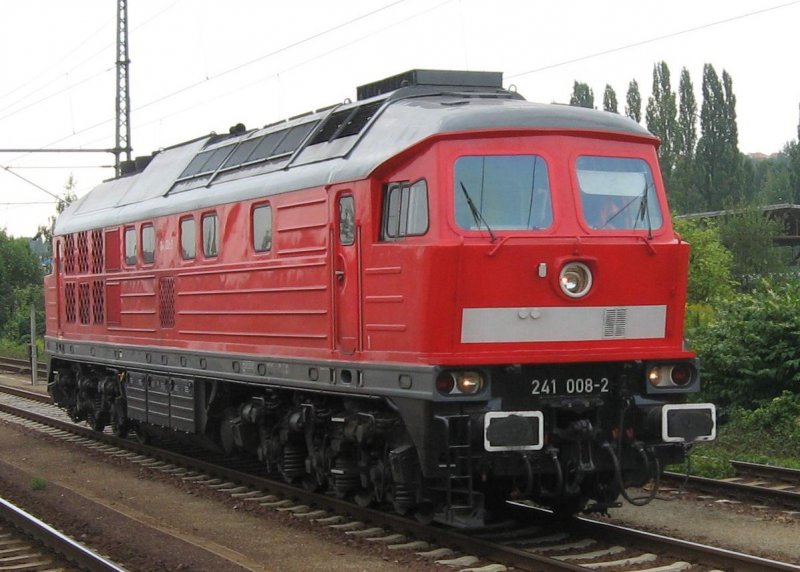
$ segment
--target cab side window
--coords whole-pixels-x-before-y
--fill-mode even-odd
[[[429,225],[427,182],[422,179],[413,183],[401,182],[388,184],[384,196],[382,231],[382,240],[396,240],[408,236],[419,236],[427,233]]]

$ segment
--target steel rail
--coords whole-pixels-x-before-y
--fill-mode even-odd
[[[772,488],[735,481],[722,480],[696,476],[688,476],[675,473],[665,473],[662,479],[674,482],[683,482],[697,490],[712,494],[725,495],[737,498],[755,499],[759,502],[776,503],[788,508],[800,510],[800,492],[784,489]]]
[[[82,569],[91,572],[124,572],[125,569],[106,559],[16,506],[0,497],[0,518],[12,524],[26,534],[36,539],[51,550]]]
[[[46,394],[28,390],[20,387],[10,386],[0,384],[0,393],[4,393],[20,397],[41,403],[52,404],[52,399],[49,394]]]
[[[125,449],[217,478],[221,478],[296,500],[300,503],[308,504],[410,535],[416,538],[526,570],[549,571],[578,571],[586,569],[580,566],[510,546],[482,539],[464,532],[422,524],[399,515],[361,507],[345,500],[309,492],[304,489],[174,452],[116,437],[5,404],[0,404],[0,410],[90,439]],[[638,548],[645,544],[647,549],[673,556],[678,552],[681,558],[688,558],[742,572],[774,570],[800,572],[800,566],[762,558],[599,522],[579,517],[570,524],[574,530],[615,543],[627,540]],[[514,514],[529,522],[541,517],[543,511],[522,505],[515,505]]]
[[[694,560],[723,568],[733,567],[736,572],[761,572],[770,570],[793,572],[800,572],[800,565],[772,560],[725,549],[701,544],[617,525],[580,517],[571,525],[574,529],[596,537],[601,537],[617,543],[630,542],[640,548],[661,551],[668,547],[670,555],[678,555],[685,560]]]
[[[754,476],[788,482],[800,487],[800,469],[784,467],[741,461],[732,460],[730,463],[739,474],[755,475]]]
[[[30,360],[27,360],[0,356],[0,371],[1,371],[23,375],[24,374],[30,374]],[[37,362],[37,373],[40,379],[44,381],[47,374],[47,364],[43,362]]]
[[[568,571],[579,572],[585,568],[515,548],[486,541],[449,529],[431,527],[402,516],[367,508],[362,508],[345,500],[309,492],[304,489],[226,467],[199,459],[95,431],[89,428],[66,422],[5,404],[0,403],[0,410],[14,415],[87,438],[154,458],[154,459],[181,466],[210,475],[277,494],[341,514],[389,528],[425,540],[489,559],[509,564],[525,570],[550,571],[557,572]]]

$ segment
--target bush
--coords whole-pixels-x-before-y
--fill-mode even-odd
[[[725,299],[733,294],[735,282],[731,271],[733,259],[732,255],[722,244],[719,230],[714,221],[703,221],[692,219],[677,219],[675,223],[675,229],[691,246],[689,275],[688,280],[688,303],[693,304],[711,304],[720,299]]]
[[[756,409],[786,391],[796,395],[800,384],[800,280],[794,278],[762,279],[751,292],[734,296],[719,303],[715,320],[705,327],[694,329],[692,342],[700,357],[703,371],[704,396],[722,406],[738,405],[745,409]]]

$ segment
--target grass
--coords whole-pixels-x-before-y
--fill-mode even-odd
[[[20,344],[6,339],[0,338],[0,356],[3,356],[18,359],[29,359],[29,352],[27,344]]]
[[[728,461],[737,460],[800,469],[800,422],[800,418],[784,417],[780,420],[773,419],[766,423],[750,415],[733,412],[727,422],[719,424],[717,439],[713,442],[696,444],[692,450],[691,457],[691,474],[713,478],[722,478],[734,476],[735,471]],[[677,472],[685,472],[685,465],[674,465],[667,469]]]
[[[31,478],[31,489],[35,491],[40,491],[46,489],[47,483],[43,478],[35,476]]]

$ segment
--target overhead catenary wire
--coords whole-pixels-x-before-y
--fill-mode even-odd
[[[32,91],[28,92],[12,102],[0,108],[0,112],[10,109],[41,91],[73,73],[84,64],[101,55],[107,55],[109,49],[114,46],[114,42],[107,42],[100,48],[74,65],[68,70],[60,73],[54,78]],[[114,22],[114,18],[107,21],[98,29],[61,58],[50,69],[55,68],[101,32],[109,23]],[[184,0],[175,0],[174,2],[135,27],[130,30],[132,34],[149,24]],[[0,96],[0,101],[41,78],[48,71],[40,70],[32,79]],[[41,99],[33,104],[38,104],[79,85],[80,83],[68,87]],[[15,114],[29,107],[29,106],[14,111]],[[103,73],[114,67],[105,69]]]
[[[234,93],[240,93],[270,79],[279,77],[283,74],[306,65],[312,62],[323,58],[330,54],[352,46],[366,39],[379,34],[425,15],[455,1],[456,0],[445,0],[403,19],[392,22],[391,24],[329,49],[325,53],[321,53],[289,66],[229,91],[214,96],[187,107],[183,107],[179,110],[141,123],[135,123],[134,127],[141,128],[187,112],[216,100],[223,99]],[[86,142],[87,146],[103,141],[102,137]],[[109,118],[106,122],[113,120]],[[135,111],[140,108],[134,108]]]
[[[793,1],[778,5],[764,8],[750,12],[670,33],[639,41],[592,53],[518,73],[506,75],[506,79],[515,79],[524,76],[576,63],[653,43],[725,24],[799,4],[800,0]]]
[[[404,3],[409,0],[395,0],[395,1],[370,11],[284,46],[243,63],[238,64],[202,80],[186,86],[141,105],[133,107],[132,111],[138,111],[151,106],[189,90],[222,77],[268,58],[309,42],[362,20]],[[100,127],[114,120],[114,118],[108,118],[81,129],[77,130],[70,134],[45,144],[42,149],[55,145],[79,135]],[[16,157],[11,160],[18,160],[23,157]],[[327,49],[325,53],[330,53]]]

